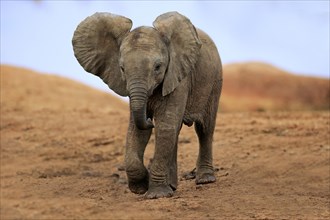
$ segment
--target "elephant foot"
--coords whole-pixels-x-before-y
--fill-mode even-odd
[[[198,185],[201,184],[206,184],[216,182],[216,178],[213,171],[209,171],[207,172],[197,172],[195,183]]]
[[[173,191],[175,191],[177,188],[178,183],[178,179],[176,169],[172,170],[174,171],[171,170],[169,178],[169,184]]]
[[[129,183],[128,183],[130,191],[136,194],[143,194],[147,192],[148,188],[148,178],[145,178],[139,181],[129,181]]]
[[[145,196],[145,198],[150,199],[155,199],[167,197],[172,197],[174,193],[172,189],[169,185],[160,185],[158,186],[150,187],[148,191]]]
[[[149,174],[146,168],[142,165],[138,166],[136,164],[133,166],[128,166],[126,167],[126,171],[128,179],[128,185],[131,192],[138,194],[145,194],[143,193],[147,192],[149,183]]]

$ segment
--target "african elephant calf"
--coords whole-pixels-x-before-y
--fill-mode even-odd
[[[172,196],[177,187],[177,154],[178,136],[183,124],[190,126],[195,122],[195,129],[199,139],[199,153],[196,170],[196,184],[203,184],[215,182],[216,180],[212,163],[212,141],[222,85],[222,64],[215,45],[208,35],[199,29],[195,28],[188,18],[176,12],[171,12],[160,15],[153,23],[153,27],[141,26],[131,31],[132,21],[125,17],[107,13],[96,13],[82,21],[75,31],[72,41],[74,53],[78,61],[86,71],[98,76],[115,92],[122,96],[129,96],[130,102],[130,121],[127,136],[125,164],[129,187],[132,192],[139,194],[146,193],[145,197],[150,199]],[[154,127],[156,144],[153,161],[150,168],[150,172],[145,168],[143,160],[145,148]]]

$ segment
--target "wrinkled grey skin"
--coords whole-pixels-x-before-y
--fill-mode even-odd
[[[222,83],[222,65],[216,47],[211,39],[202,31],[194,27],[188,18],[176,12],[170,12],[159,16],[153,24],[154,27],[140,27],[130,31],[132,24],[130,19],[108,13],[97,13],[87,18],[78,25],[72,40],[75,56],[85,70],[100,77],[109,87],[121,96],[130,96],[130,121],[127,136],[125,164],[130,190],[135,193],[140,194],[146,193],[145,198],[159,198],[172,196],[177,187],[177,159],[178,137],[182,124],[190,126],[194,124],[199,140],[199,154],[196,167],[196,184],[203,184],[215,182],[216,180],[212,163],[212,141]],[[144,152],[152,131],[155,127],[156,146],[153,161],[150,168],[150,173],[145,167],[143,161]]]

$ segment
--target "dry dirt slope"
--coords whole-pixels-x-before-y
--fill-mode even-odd
[[[255,62],[249,62],[247,63],[239,63],[229,64],[224,66],[224,81],[221,110],[226,112],[239,111],[289,110],[330,110],[330,80],[325,78],[320,78],[296,75],[290,73],[268,64]]]
[[[214,162],[218,170],[216,183],[196,188],[193,180],[180,180],[178,190],[173,198],[154,200],[144,200],[142,196],[134,195],[127,190],[125,174],[122,170],[123,152],[128,114],[127,105],[108,95],[62,78],[46,75],[40,75],[23,69],[6,66],[1,66],[1,204],[0,208],[1,219],[219,219],[223,218],[228,219],[326,219],[330,218],[329,129],[329,111],[307,112],[291,112],[227,113],[219,114],[214,141]],[[179,175],[193,168],[197,153],[197,142],[193,129],[184,128],[180,137],[179,156]],[[152,157],[153,139],[146,153],[146,164]]]

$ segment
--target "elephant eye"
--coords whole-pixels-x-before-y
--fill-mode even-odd
[[[123,74],[125,71],[125,70],[123,66],[120,66],[120,69]]]
[[[161,64],[156,64],[155,68],[154,69],[155,72],[158,72],[160,70]]]

